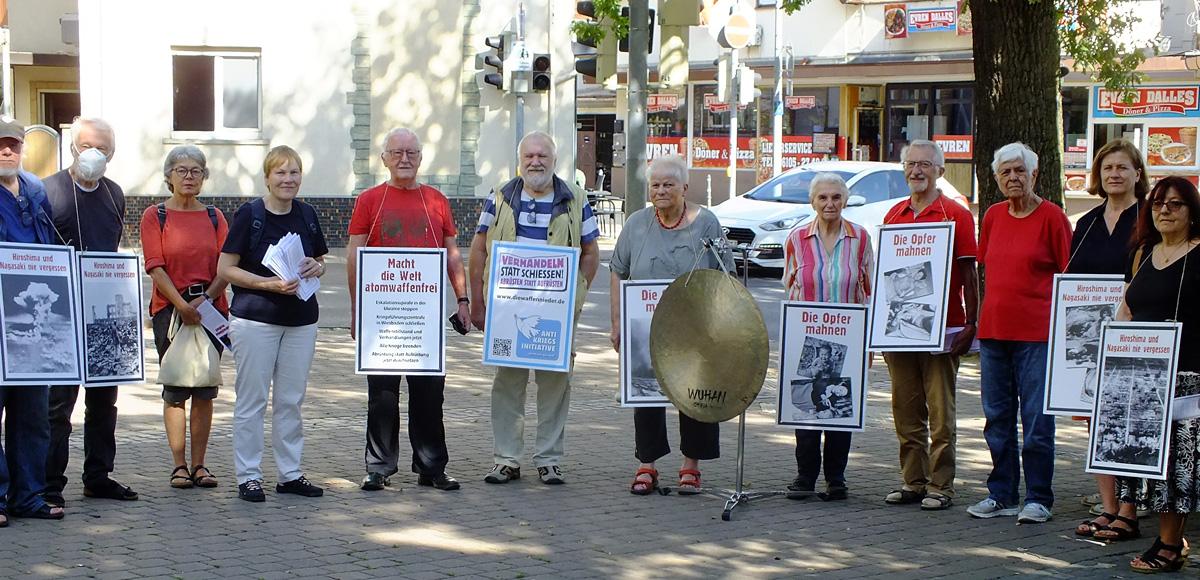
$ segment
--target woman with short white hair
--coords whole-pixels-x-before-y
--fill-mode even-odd
[[[818,173],[809,184],[809,201],[816,214],[811,223],[793,229],[784,245],[785,267],[783,279],[790,300],[866,304],[871,294],[871,275],[874,265],[870,235],[864,227],[845,219],[842,215],[850,194],[844,180],[835,173]],[[845,474],[851,442],[850,432],[797,429],[795,454],[798,474],[788,488],[788,498],[800,500],[812,497],[823,464],[826,490],[816,495],[824,501],[843,500],[849,495]],[[816,390],[816,380],[838,376],[829,374],[829,354],[819,350],[821,365],[814,373],[814,381],[793,389],[792,402],[816,405],[821,394]]]
[[[994,178],[1006,201],[990,206],[981,223],[978,263],[986,268],[985,289],[979,325],[981,380],[981,400],[985,418],[984,434],[994,466],[987,480],[989,496],[966,510],[973,517],[1017,516],[1020,523],[1040,523],[1052,518],[1055,418],[1043,413],[1048,334],[1054,275],[1066,270],[1072,233],[1065,211],[1033,193],[1038,175],[1038,156],[1022,143],[1010,143],[995,152],[992,166]],[[1018,494],[1023,463],[1026,489],[1023,505]],[[1022,424],[1023,441],[1017,439],[1017,418]]]

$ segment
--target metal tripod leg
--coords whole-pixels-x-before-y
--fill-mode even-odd
[[[785,496],[787,491],[765,491],[743,492],[745,429],[746,414],[744,410],[739,416],[736,461],[735,487],[731,490],[727,489],[703,490],[704,494],[727,500],[722,513],[722,521],[730,521],[733,510],[741,504],[750,502],[756,499]]]

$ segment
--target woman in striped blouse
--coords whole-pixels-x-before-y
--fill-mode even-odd
[[[849,192],[842,178],[834,173],[820,173],[810,182],[810,202],[817,215],[808,225],[798,227],[791,232],[784,246],[785,264],[783,279],[790,300],[821,302],[866,304],[869,298],[873,258],[870,236],[865,228],[844,219],[841,214],[849,198]],[[826,491],[816,495],[826,501],[846,499],[847,495],[845,473],[852,436],[847,432],[797,429],[795,454],[799,474],[788,487],[790,499],[805,499],[813,495],[815,483],[822,467],[822,433]]]

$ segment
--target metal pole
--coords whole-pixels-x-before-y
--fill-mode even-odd
[[[2,96],[3,100],[2,113],[5,117],[10,118],[14,117],[14,110],[13,103],[14,97],[12,73],[11,52],[11,37],[10,30],[6,24],[0,30],[0,42],[2,42],[2,57],[0,57],[0,64],[3,68],[2,78],[3,86],[3,91]]]
[[[738,432],[738,441],[736,467],[735,491],[739,496],[743,489],[744,455],[745,429],[745,423],[746,417],[744,409],[739,417]]]
[[[732,49],[730,53],[728,76],[729,82],[727,94],[728,98],[730,120],[729,124],[730,128],[729,190],[727,199],[732,199],[736,194],[738,145],[737,141],[738,135],[738,116],[739,94],[738,63],[738,49]]]
[[[647,55],[649,40],[649,0],[630,0],[630,30],[629,35],[628,88],[627,92],[628,104],[626,156],[626,194],[625,211],[627,215],[644,207],[647,188],[647,139],[648,129],[646,119],[648,72]]]
[[[711,207],[712,205],[712,175],[710,174],[706,176],[706,206]]]
[[[774,33],[774,41],[776,61],[774,99],[773,99],[772,164],[772,175],[777,177],[782,171],[782,149],[783,113],[784,109],[783,96],[783,45],[782,22],[783,15],[782,2],[776,2]]]
[[[516,166],[514,170],[514,175],[519,174],[520,160],[520,143],[525,134],[524,119],[525,99],[523,93],[516,93],[515,107],[513,115],[514,125],[514,149],[516,157]],[[525,25],[526,15],[524,2],[519,3],[517,26],[517,40],[523,44],[525,37]]]

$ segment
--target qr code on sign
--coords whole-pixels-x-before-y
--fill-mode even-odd
[[[512,339],[503,339],[497,338],[493,339],[492,348],[492,357],[512,357]]]

